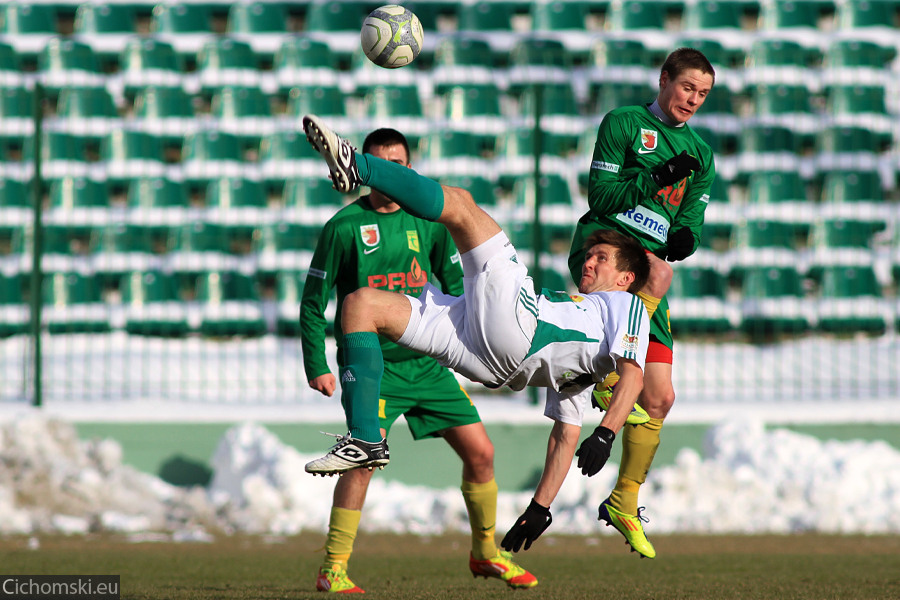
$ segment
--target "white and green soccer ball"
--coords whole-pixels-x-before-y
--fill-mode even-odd
[[[361,47],[367,58],[377,65],[386,68],[398,68],[411,64],[418,55],[422,47],[424,34],[421,24],[416,15],[406,8],[398,5],[386,5],[372,11],[364,20],[361,32]]]

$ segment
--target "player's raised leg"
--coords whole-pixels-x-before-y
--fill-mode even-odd
[[[309,141],[325,160],[329,167],[334,187],[339,191],[348,192],[362,185],[367,185],[389,196],[406,211],[415,216],[444,224],[450,233],[459,251],[465,253],[498,234],[502,229],[486,212],[476,205],[470,193],[460,188],[442,185],[403,166],[365,154],[357,153],[350,143],[333,132],[316,116],[308,115],[303,118],[303,126]]]

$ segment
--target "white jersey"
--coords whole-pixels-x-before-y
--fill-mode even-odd
[[[517,391],[527,386],[545,387],[558,391],[579,391],[600,382],[614,369],[619,358],[633,359],[644,369],[649,335],[649,322],[643,302],[636,296],[627,292],[596,292],[584,295],[542,290],[535,305],[537,322],[529,353],[504,384]]]

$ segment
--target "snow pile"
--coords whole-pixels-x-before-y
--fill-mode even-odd
[[[119,443],[109,440],[80,441],[72,425],[33,414],[0,424],[0,533],[28,533],[39,532],[84,533],[95,531],[198,530],[216,518],[203,490],[185,490],[170,485],[157,478],[122,464],[122,452]]]
[[[80,441],[71,425],[34,414],[0,424],[0,533],[120,531],[131,533],[165,532],[180,540],[207,540],[215,532],[295,534],[303,530],[325,532],[336,478],[314,477],[304,472],[304,464],[315,456],[301,454],[260,425],[247,423],[228,429],[212,457],[214,475],[209,488],[180,489],[121,463],[121,447],[114,441]],[[785,430],[766,430],[760,422],[725,423],[710,429],[703,456],[692,450],[682,450],[674,465],[653,469],[641,495],[641,504],[648,506],[649,532],[746,533],[814,531],[840,533],[900,533],[900,451],[883,442],[826,442]],[[376,475],[371,484],[361,525],[363,530],[421,534],[469,531],[466,509],[458,486],[438,490],[386,481]],[[553,506],[553,533],[614,534],[597,522],[597,507],[613,487],[618,467],[610,463],[595,478],[585,478],[573,467]],[[498,532],[501,536],[531,499],[531,490],[498,495]]]

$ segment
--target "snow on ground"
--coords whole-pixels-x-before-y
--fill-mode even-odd
[[[316,456],[299,454],[262,426],[249,422],[228,429],[210,460],[215,473],[209,489],[175,487],[121,463],[121,449],[115,441],[80,441],[69,423],[33,411],[0,424],[0,534],[16,533],[113,531],[142,536],[164,534],[170,539],[203,541],[220,532],[294,534],[303,530],[325,532],[335,478],[312,477],[303,471],[304,463]],[[711,427],[703,454],[683,449],[674,465],[652,470],[641,495],[651,534],[677,532],[746,533],[814,531],[836,533],[900,533],[900,451],[881,441],[824,442],[791,431],[765,428],[761,422],[741,419]],[[464,503],[458,488],[434,489],[400,484],[375,477],[371,485],[362,522],[362,530],[432,534],[468,530]],[[585,478],[573,467],[553,507],[555,533],[612,534],[596,520],[596,509],[614,484],[617,466],[609,463],[595,478]],[[527,505],[531,492],[501,493],[498,500],[498,529],[501,534]]]

